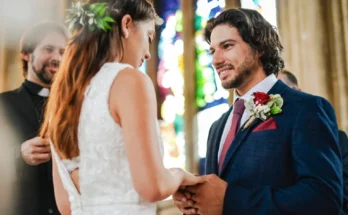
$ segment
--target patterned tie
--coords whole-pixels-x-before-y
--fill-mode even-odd
[[[245,108],[243,99],[238,99],[234,104],[233,108],[233,112],[232,121],[231,127],[225,140],[221,153],[219,161],[219,172],[220,172],[224,162],[226,154],[231,144],[234,139],[236,132],[239,127],[240,121],[244,112]]]

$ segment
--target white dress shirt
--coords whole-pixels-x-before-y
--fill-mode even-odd
[[[268,93],[268,92],[274,85],[277,81],[276,75],[272,74],[266,78],[256,85],[244,95],[243,96],[239,96],[235,89],[234,92],[233,103],[238,99],[249,100],[254,92],[261,92]],[[218,154],[218,162],[220,159],[220,157],[223,146],[226,138],[231,126],[232,121],[232,117],[234,111],[233,108],[228,118],[223,131],[220,143]],[[244,124],[250,117],[246,111],[244,111],[240,122],[240,126]]]

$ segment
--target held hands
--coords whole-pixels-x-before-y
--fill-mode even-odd
[[[51,157],[51,154],[50,147],[48,139],[43,138],[39,137],[35,137],[35,138],[25,141],[21,146],[21,155],[25,162],[30,165],[34,166],[49,161]]]
[[[178,207],[180,211],[187,215],[191,214],[212,215],[221,215],[223,211],[223,206],[225,194],[227,187],[227,183],[214,174],[200,177],[204,182],[191,186],[182,186],[173,196],[174,203]]]
[[[169,170],[173,176],[179,176],[178,179],[178,185],[185,186],[190,186],[205,182],[203,181],[205,180],[201,177],[195,176],[192,174],[180,168],[170,168]]]

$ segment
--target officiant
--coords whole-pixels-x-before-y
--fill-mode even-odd
[[[54,194],[52,176],[52,167],[50,149],[48,140],[37,136],[43,119],[43,115],[45,104],[50,92],[50,85],[59,67],[69,35],[64,26],[55,23],[47,22],[37,25],[28,30],[21,39],[20,48],[23,73],[25,79],[21,86],[14,90],[6,92],[0,94],[0,107],[1,111],[0,122],[0,140],[2,147],[6,146],[13,149],[14,155],[9,157],[13,159],[6,162],[15,167],[14,176],[8,183],[11,188],[7,196],[11,196],[10,204],[0,203],[0,214],[14,214],[18,215],[31,214],[36,215],[59,214],[55,201]]]

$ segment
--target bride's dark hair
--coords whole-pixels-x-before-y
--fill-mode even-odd
[[[75,31],[74,35],[69,41],[59,70],[53,82],[50,95],[45,113],[45,119],[41,129],[40,135],[44,137],[49,137],[62,157],[70,159],[79,155],[78,140],[78,130],[79,118],[84,97],[84,93],[91,79],[99,70],[104,63],[113,61],[118,57],[122,59],[124,51],[121,40],[122,36],[121,26],[117,23],[121,23],[122,18],[127,14],[131,16],[134,22],[138,22],[150,20],[154,20],[157,15],[151,2],[147,0],[90,0],[87,4],[98,3],[107,3],[107,11],[111,18],[116,21],[111,24],[112,30],[105,31],[98,29],[91,31],[87,27],[79,26]]]

